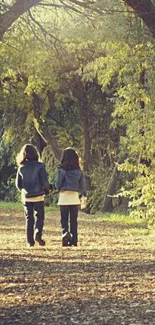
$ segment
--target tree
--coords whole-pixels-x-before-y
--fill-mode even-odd
[[[135,13],[140,17],[149,29],[153,36],[154,38],[155,36],[155,6],[152,2],[151,0],[123,0],[126,5],[132,8]]]
[[[31,8],[35,7],[38,5],[44,6],[46,8],[52,7],[57,8],[63,8],[69,10],[75,11],[76,12],[80,12],[77,7],[81,7],[89,10],[94,3],[90,0],[81,1],[77,0],[69,0],[65,3],[58,1],[58,4],[55,4],[46,0],[42,2],[41,0],[15,0],[11,6],[5,3],[1,5],[1,8],[0,8],[2,12],[0,18],[0,40],[2,40],[3,36],[5,33],[17,19],[21,16]]]
[[[136,44],[134,48],[129,44],[115,43],[107,44],[107,52],[105,57],[102,57],[89,65],[91,78],[92,78],[92,71],[94,68],[94,77],[97,73],[98,82],[102,85],[102,89],[106,90],[110,85],[112,81],[115,81],[115,96],[114,101],[115,108],[113,114],[113,120],[112,124],[114,128],[119,125],[125,129],[125,133],[120,137],[120,152],[117,158],[126,155],[124,162],[120,164],[119,169],[122,173],[126,173],[126,185],[122,187],[121,193],[130,199],[130,206],[133,210],[133,214],[140,216],[144,216],[150,219],[154,217],[155,207],[154,203],[155,191],[154,183],[155,175],[155,164],[154,160],[155,144],[155,138],[154,125],[155,121],[154,106],[155,101],[154,96],[154,77],[155,63],[154,46],[149,42],[142,44]],[[112,177],[109,183],[110,188],[106,190],[111,193],[111,182],[113,188],[113,183],[114,177]],[[149,162],[149,164],[144,163],[142,161]]]
[[[25,122],[24,134],[27,140],[32,132],[34,125],[36,129],[51,147],[56,158],[60,157],[60,149],[69,144],[75,146],[79,150],[82,157],[84,170],[87,176],[87,188],[91,189],[91,171],[100,157],[104,154],[109,160],[110,152],[106,147],[110,147],[108,142],[113,142],[111,135],[107,136],[111,110],[108,101],[105,100],[105,94],[102,94],[101,88],[96,82],[85,82],[83,79],[83,68],[89,61],[94,59],[102,53],[100,42],[93,40],[97,37],[92,32],[90,25],[86,26],[89,31],[87,37],[92,37],[92,41],[87,41],[78,36],[82,33],[76,31],[76,37],[74,42],[69,39],[63,39],[56,52],[49,42],[44,43],[40,30],[35,30],[36,36],[35,41],[32,31],[26,32],[28,26],[22,22],[20,29],[16,28],[13,33],[14,37],[12,43],[10,36],[8,42],[15,47],[5,47],[7,63],[5,59],[3,69],[5,73],[3,77],[4,89],[8,99],[9,105],[5,113],[8,117],[8,129],[11,139],[15,141],[20,135],[20,126]],[[19,130],[17,128],[17,122],[18,120]],[[13,131],[16,127],[16,133]],[[73,28],[69,27],[73,32]],[[43,40],[43,44],[39,41]],[[97,128],[94,125],[94,120]],[[105,117],[105,124],[103,121]]]
[[[61,151],[66,145],[74,146],[79,152],[83,159],[84,170],[87,176],[88,189],[92,189],[92,206],[109,209],[113,208],[111,196],[118,191],[118,173],[115,162],[119,162],[126,150],[124,143],[130,145],[130,156],[135,159],[135,164],[137,157],[137,144],[139,139],[133,125],[139,125],[141,118],[140,113],[135,122],[135,117],[137,113],[137,103],[145,102],[142,96],[144,90],[140,86],[139,60],[145,66],[145,60],[139,56],[140,50],[133,49],[136,44],[136,39],[130,31],[130,47],[123,39],[127,40],[124,30],[128,29],[127,20],[129,16],[124,14],[124,5],[119,3],[115,6],[115,1],[96,1],[99,15],[103,9],[112,14],[112,6],[115,13],[112,24],[110,15],[105,14],[104,22],[101,15],[95,16],[95,26],[91,20],[83,20],[82,12],[89,15],[89,10],[82,9],[79,16],[79,10],[77,6],[81,5],[86,9],[89,5],[94,11],[94,3],[89,1],[82,2],[76,1],[56,2],[59,10],[59,15],[54,14],[56,10],[44,10],[56,5],[46,0],[35,5],[31,2],[26,14],[6,34],[1,49],[1,62],[2,70],[1,85],[3,90],[2,97],[3,103],[1,103],[5,124],[5,129],[3,137],[18,147],[23,143],[30,141],[34,144],[43,139],[40,149],[45,145],[44,140],[48,143],[56,158],[59,159]],[[4,10],[1,17],[7,17],[12,7]],[[129,105],[131,101],[133,106],[133,116],[130,116]],[[137,21],[130,15],[133,30]],[[132,142],[132,127],[135,133],[134,146]],[[72,15],[67,15],[66,10],[72,10]],[[118,23],[118,18],[118,10],[121,17]],[[24,126],[21,137],[21,125]],[[18,0],[12,6],[19,4]],[[110,127],[112,122],[114,128]],[[151,109],[147,104],[146,108]],[[137,76],[135,71],[137,67]]]
[[[6,4],[5,3],[1,5],[0,28],[0,40],[2,40],[4,34],[18,18],[30,9],[39,5],[41,5],[48,9],[51,6],[58,8],[65,8],[76,12],[80,12],[80,7],[86,10],[89,10],[88,17],[91,10],[101,15],[105,15],[106,11],[112,13],[116,10],[109,7],[108,11],[106,6],[107,2],[101,6],[100,1],[95,2],[90,0],[81,1],[77,0],[67,0],[67,3],[58,2],[58,4],[54,4],[48,1],[34,0],[16,0],[11,6]],[[127,6],[132,8],[135,13],[141,18],[149,29],[154,38],[155,36],[155,23],[154,25],[155,17],[155,7],[151,0],[122,0]],[[117,13],[117,8],[116,11]]]
[[[6,6],[6,11],[0,15],[0,39],[1,40],[3,36],[10,26],[24,13],[32,7],[37,5],[42,0],[15,0],[17,1],[13,2],[12,6]]]

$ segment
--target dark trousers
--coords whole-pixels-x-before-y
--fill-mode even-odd
[[[64,234],[69,231],[73,236],[72,239],[72,244],[76,246],[78,241],[77,229],[78,225],[77,221],[78,213],[78,205],[66,205],[62,206],[61,204],[60,208],[61,220],[62,234]],[[70,218],[70,230],[69,227],[69,216]]]
[[[38,202],[26,202],[23,204],[24,208],[24,212],[26,220],[26,224],[27,240],[28,243],[34,243],[34,227],[35,229],[35,236],[41,240],[44,223],[44,201],[40,201]]]

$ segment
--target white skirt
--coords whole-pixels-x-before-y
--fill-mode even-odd
[[[60,192],[59,195],[58,205],[79,205],[80,203],[79,194],[78,192],[68,191],[62,191],[64,192]]]

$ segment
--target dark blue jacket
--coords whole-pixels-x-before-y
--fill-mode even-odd
[[[40,162],[34,161],[26,161],[23,165],[19,167],[17,172],[16,179],[16,185],[17,189],[21,191],[23,188],[25,191],[24,190],[26,199],[27,198],[40,196],[46,194],[49,190],[49,185],[47,173],[44,164]]]
[[[79,192],[83,195],[81,196],[86,196],[86,188],[83,173],[81,169],[64,170],[63,168],[58,168],[57,171],[56,179],[55,184],[55,188],[59,191],[72,191]]]

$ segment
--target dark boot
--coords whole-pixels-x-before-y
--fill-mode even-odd
[[[66,232],[66,233],[62,235],[62,246],[64,247],[73,245],[72,244],[72,235],[68,232]]]
[[[35,241],[39,243],[40,246],[45,246],[45,241],[42,239],[37,237],[36,236]]]

